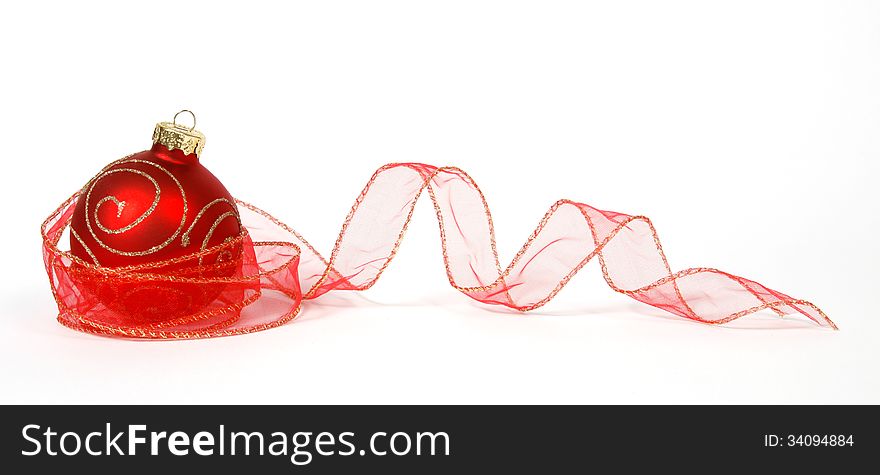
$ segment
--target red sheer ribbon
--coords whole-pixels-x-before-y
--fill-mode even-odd
[[[44,260],[59,310],[59,322],[74,329],[98,334],[140,338],[200,338],[248,333],[278,326],[295,318],[304,299],[312,299],[332,290],[364,290],[372,286],[392,260],[410,221],[417,199],[427,190],[439,221],[443,256],[449,283],[456,289],[477,301],[526,311],[548,303],[585,264],[596,257],[608,286],[619,293],[682,317],[710,324],[721,324],[767,308],[781,315],[799,313],[822,326],[837,328],[819,308],[807,301],[794,298],[747,279],[711,268],[693,268],[672,272],[650,219],[601,209],[568,200],[556,201],[506,269],[502,268],[497,254],[492,219],[485,198],[475,182],[462,169],[413,163],[383,165],[371,178],[348,213],[329,259],[323,258],[299,233],[252,205],[238,201],[245,230],[239,238],[185,258],[142,266],[103,269],[57,248],[77,201],[75,194],[43,223]],[[218,296],[195,312],[167,312],[164,319],[132,314],[98,297],[104,289],[140,293],[160,304],[186,309],[185,295],[195,290]],[[242,258],[229,273],[205,272],[200,258],[222,252],[224,246],[243,246]]]

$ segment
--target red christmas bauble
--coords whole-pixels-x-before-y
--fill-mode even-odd
[[[163,122],[156,125],[152,148],[116,161],[107,166],[85,185],[80,194],[71,222],[70,244],[72,254],[92,265],[111,268],[146,265],[146,272],[186,277],[215,277],[234,274],[236,260],[241,260],[241,246],[232,246],[210,253],[213,247],[237,238],[242,231],[239,214],[233,198],[220,181],[198,161],[205,139],[199,131],[173,123]],[[148,285],[96,277],[95,273],[82,272],[80,283],[107,307],[135,320],[139,323],[164,321],[198,312],[221,292],[221,286],[176,282],[172,279],[153,281]],[[148,265],[177,258],[173,263],[153,269]]]

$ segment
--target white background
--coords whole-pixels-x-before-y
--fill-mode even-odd
[[[124,2],[6,2],[0,9],[0,144],[3,154],[3,270],[0,274],[0,403],[880,403],[877,179],[880,159],[880,3],[864,1],[608,2],[242,2],[194,4],[153,0],[134,6]],[[502,259],[509,260],[550,204],[563,197],[654,219],[674,268],[712,265],[819,304],[842,330],[826,331],[802,319],[752,315],[722,328],[696,324],[637,303],[606,288],[593,262],[550,305],[524,316],[487,308],[453,291],[445,281],[436,226],[428,202],[421,203],[399,254],[379,283],[365,294],[338,293],[308,303],[295,323],[253,335],[200,341],[136,342],[89,336],[56,324],[55,309],[40,257],[39,223],[108,161],[149,147],[153,125],[183,108],[195,110],[208,141],[201,160],[239,197],[268,209],[327,253],[354,198],[372,172],[387,161],[414,161],[462,166],[479,182],[493,209]]]

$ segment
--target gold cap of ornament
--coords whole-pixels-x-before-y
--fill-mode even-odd
[[[182,110],[175,114],[172,122],[161,122],[156,125],[153,134],[152,140],[155,145],[157,143],[165,146],[170,150],[180,149],[186,156],[193,153],[200,156],[206,140],[205,135],[195,129],[196,123],[196,118],[193,112],[186,110]],[[193,124],[190,128],[176,123],[177,117],[183,113],[187,113],[191,115],[193,120]]]

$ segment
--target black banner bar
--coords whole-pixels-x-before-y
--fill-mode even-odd
[[[878,414],[876,406],[403,406],[6,406],[2,408],[2,459],[31,473],[60,469],[97,473],[137,473],[168,468],[210,470],[219,473],[346,473],[357,469],[386,473],[448,473],[453,470],[525,473],[598,472],[628,472],[634,470],[667,470],[708,473],[735,468],[750,469],[760,473],[772,469],[871,467],[879,462]]]

